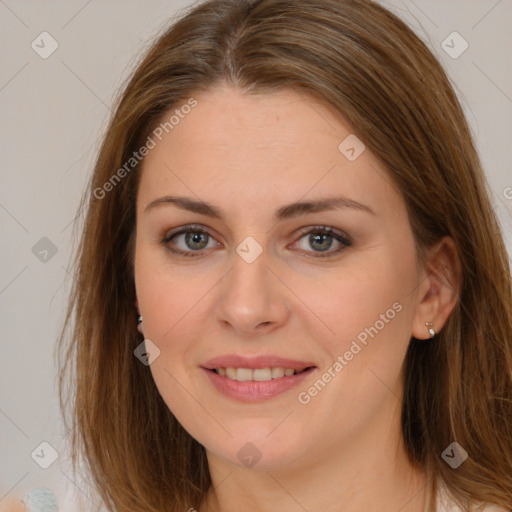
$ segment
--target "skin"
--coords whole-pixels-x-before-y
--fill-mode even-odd
[[[6,497],[0,504],[0,512],[25,512],[26,508],[22,501],[14,497]]]
[[[137,200],[135,267],[137,306],[143,317],[144,335],[162,351],[150,368],[161,396],[183,427],[206,448],[213,486],[204,502],[189,506],[204,511],[338,510],[422,511],[425,505],[425,473],[408,462],[401,435],[400,422],[402,390],[401,368],[410,338],[428,339],[427,321],[439,332],[456,303],[455,289],[439,280],[434,269],[443,267],[455,283],[457,263],[453,242],[447,237],[431,250],[428,267],[419,265],[405,203],[381,164],[368,148],[352,163],[337,148],[352,130],[333,110],[309,97],[290,90],[252,96],[225,83],[195,97],[199,103],[145,158]],[[248,356],[267,354],[313,362],[317,368],[302,385],[269,400],[245,404],[219,394],[199,367],[212,357],[234,353]],[[297,394],[308,389],[349,348],[353,340],[397,302],[403,307],[306,406],[298,402]],[[274,221],[274,212],[286,204],[341,195],[368,206],[374,213],[347,207]],[[308,242],[308,227],[328,226],[347,235],[352,244],[327,257],[318,257],[318,246]],[[167,195],[184,196],[208,202],[223,211],[223,220],[184,210],[170,203],[147,208],[148,203]],[[211,235],[206,249],[193,251],[181,235],[165,244],[165,235],[186,224],[202,225]],[[262,254],[252,263],[245,262],[235,249],[249,235],[262,247]],[[248,442],[254,443],[262,457],[252,469],[243,465],[236,453]],[[188,258],[171,253],[165,245],[200,255]],[[329,252],[342,246],[333,239]]]

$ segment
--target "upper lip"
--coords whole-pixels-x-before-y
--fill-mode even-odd
[[[211,359],[202,365],[202,367],[211,370],[219,368],[246,368],[255,369],[279,367],[288,368],[296,370],[302,370],[306,368],[316,366],[312,362],[289,359],[271,355],[249,356],[244,356],[233,354],[229,354],[216,357]]]

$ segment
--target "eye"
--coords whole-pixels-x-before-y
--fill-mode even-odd
[[[214,247],[219,247],[220,243],[215,240],[205,229],[200,226],[185,226],[176,231],[170,233],[166,235],[162,242],[169,251],[173,253],[192,257],[201,255],[200,253],[205,249],[210,249]]]
[[[302,251],[310,253],[315,257],[327,257],[341,252],[347,247],[351,246],[351,242],[347,236],[337,231],[330,227],[320,226],[316,226],[306,232],[294,245]]]
[[[165,236],[161,243],[172,253],[181,256],[192,257],[196,257],[204,255],[206,250],[222,246],[219,242],[211,236],[209,232],[201,226],[190,225],[181,227]],[[352,245],[348,237],[342,233],[330,227],[322,226],[315,226],[304,232],[302,236],[291,246],[314,257],[328,257],[339,253],[348,247]]]

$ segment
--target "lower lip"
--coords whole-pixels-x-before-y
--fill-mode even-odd
[[[268,381],[237,381],[218,374],[214,371],[203,368],[202,369],[207,375],[210,381],[219,392],[233,399],[245,402],[254,402],[269,399],[281,394],[291,389],[299,384],[313,372],[315,368],[311,368],[295,375],[290,376],[286,376]]]

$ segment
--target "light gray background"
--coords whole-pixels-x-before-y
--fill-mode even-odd
[[[57,399],[53,348],[63,319],[70,277],[68,270],[72,248],[73,221],[81,194],[84,190],[108,116],[113,95],[128,75],[141,51],[168,23],[177,10],[191,3],[184,1],[44,1],[0,0],[2,63],[0,74],[0,118],[2,122],[0,212],[2,254],[0,284],[1,337],[0,402],[0,499],[9,494],[21,495],[28,489],[44,486],[54,489],[61,502],[61,510],[75,510],[73,492],[81,497],[81,482],[73,476],[68,465]],[[512,245],[512,181],[511,163],[512,117],[511,51],[512,47],[512,0],[406,1],[393,0],[383,3],[406,20],[428,44],[444,65],[455,84],[472,128],[488,176],[510,253]],[[41,469],[30,456],[42,440],[50,443],[61,455],[49,469]],[[442,49],[442,42],[455,30],[469,43],[469,48],[457,59],[452,58]],[[42,59],[30,46],[44,30],[58,42],[58,48],[48,59]],[[42,262],[31,250],[42,237],[47,237],[57,248],[57,254]]]

